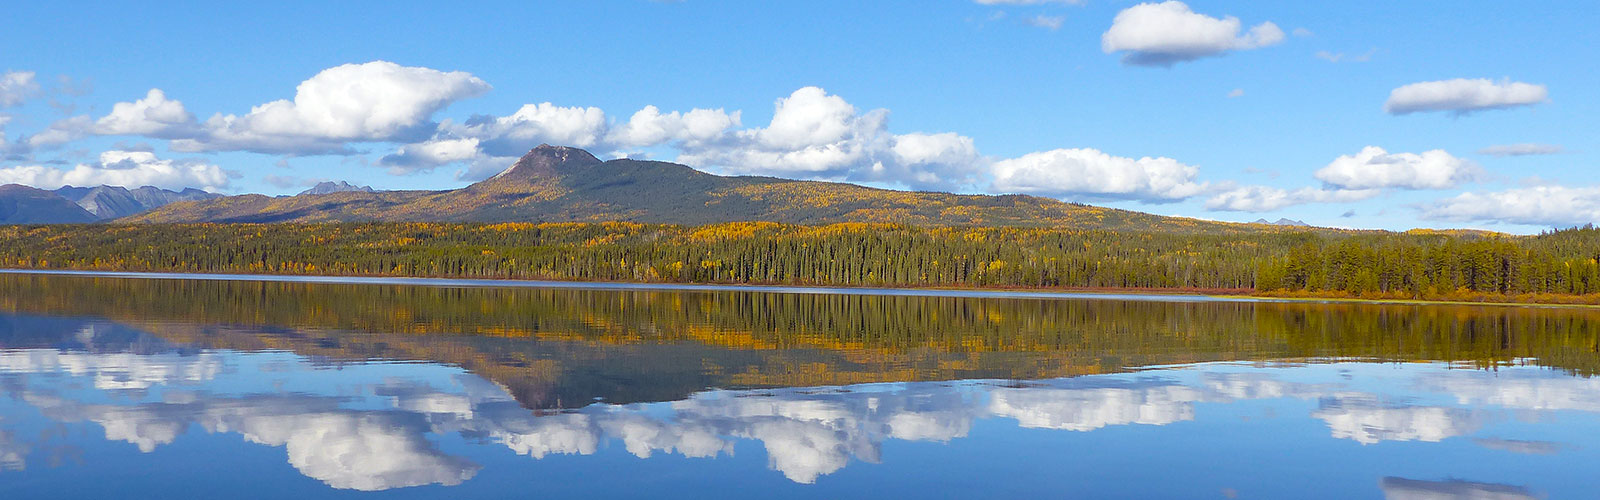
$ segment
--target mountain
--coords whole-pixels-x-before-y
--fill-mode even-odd
[[[175,203],[122,221],[161,223],[190,222],[323,222],[348,221],[557,222],[622,221],[648,223],[699,224],[740,221],[763,221],[804,224],[847,222],[903,223],[930,226],[959,225],[1042,226],[1106,229],[1158,229],[1200,231],[1260,230],[1241,225],[1102,208],[1025,195],[976,195],[888,190],[843,183],[807,181],[748,176],[718,176],[673,163],[624,159],[602,161],[582,149],[543,145],[532,150],[500,174],[462,189],[442,191],[339,192],[275,198],[261,195],[233,196],[201,201]]]
[[[104,220],[124,217],[179,201],[203,200],[222,196],[189,187],[181,191],[173,191],[150,186],[144,186],[132,190],[118,186],[78,187],[66,186],[53,191],[54,193],[75,203],[99,219]]]
[[[1275,222],[1268,221],[1264,219],[1259,219],[1253,222],[1253,224],[1262,224],[1283,226],[1306,227],[1310,227],[1310,225],[1302,221],[1289,219],[1285,218],[1281,218]]]
[[[369,186],[359,186],[350,184],[344,181],[333,182],[329,181],[324,181],[317,184],[311,188],[301,192],[297,195],[310,195],[327,194],[339,192],[374,192],[375,190]]]
[[[0,224],[86,223],[97,221],[96,216],[69,200],[55,193],[23,185],[9,184],[0,187]]]

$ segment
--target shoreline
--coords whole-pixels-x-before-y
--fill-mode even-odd
[[[1162,293],[1143,291],[1031,291],[1024,289],[854,287],[795,285],[666,283],[460,278],[253,274],[110,271],[51,269],[0,269],[0,275],[34,275],[142,279],[274,282],[293,283],[427,286],[453,288],[556,288],[619,291],[749,291],[777,293],[832,295],[922,296],[931,297],[1126,300],[1181,302],[1286,302],[1275,298],[1174,292]]]
[[[129,279],[147,279],[342,284],[425,286],[451,288],[515,288],[576,289],[618,291],[747,291],[800,294],[904,296],[1021,299],[1120,300],[1167,302],[1335,303],[1390,305],[1457,305],[1503,307],[1600,309],[1600,305],[1526,302],[1461,301],[1414,299],[1367,299],[1351,297],[1291,297],[1243,294],[1216,294],[1197,291],[1127,289],[1040,291],[1023,288],[982,288],[874,287],[750,284],[670,283],[416,277],[253,274],[73,270],[67,269],[20,269],[0,268],[0,275],[72,276]]]

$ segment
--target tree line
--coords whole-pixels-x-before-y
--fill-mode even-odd
[[[1175,289],[1405,298],[1470,298],[1517,296],[1564,301],[1600,294],[1600,231],[1590,226],[1522,237],[1476,232],[1362,232],[1321,230],[1217,234],[1002,227],[921,227],[892,224],[789,225],[770,223],[729,223],[700,226],[612,223],[403,223],[95,225],[0,226],[0,268],[493,278],[523,279],[860,286],[910,286]]]

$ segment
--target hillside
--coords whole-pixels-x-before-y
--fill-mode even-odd
[[[617,221],[695,225],[726,222],[759,221],[799,224],[821,224],[843,222],[882,222],[932,226],[961,225],[1073,227],[1077,228],[1219,232],[1272,230],[1271,226],[1222,223],[1082,205],[1025,195],[969,195],[877,189],[852,184],[744,176],[718,176],[673,163],[624,159],[601,161],[582,149],[544,145],[532,150],[500,175],[461,189],[444,191],[339,192],[285,197],[247,195],[173,204],[121,221],[147,223],[216,222],[574,222]]]
[[[96,221],[97,217],[74,202],[52,192],[21,185],[12,184],[0,186],[0,224],[39,224],[62,223],[83,223]]]

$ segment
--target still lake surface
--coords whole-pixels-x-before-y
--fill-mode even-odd
[[[1600,310],[1580,309],[1166,300],[1142,298],[803,293],[768,289],[608,289],[580,287],[237,281],[0,274],[0,498],[385,497],[501,498],[511,496],[1068,498],[1596,498],[1600,437]]]

